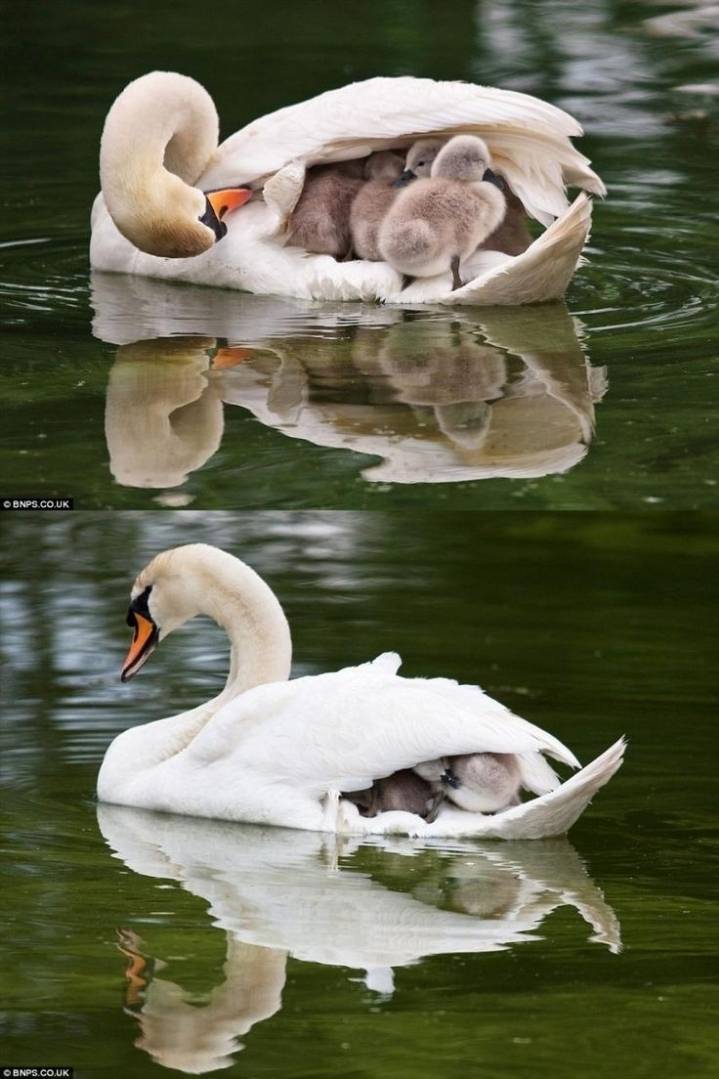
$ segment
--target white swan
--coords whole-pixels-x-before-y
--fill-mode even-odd
[[[625,743],[621,740],[562,786],[542,754],[547,754],[575,768],[578,760],[556,738],[511,713],[476,687],[460,685],[448,679],[406,679],[396,675],[401,659],[391,652],[359,667],[288,681],[291,656],[290,629],[276,596],[251,568],[224,551],[198,543],[162,552],[140,573],[133,587],[128,621],[135,633],[121,676],[126,681],[143,666],[159,640],[197,614],[207,614],[226,629],[232,645],[228,682],[220,695],[194,710],[125,731],[108,748],[98,778],[98,796],[102,801],[211,818],[248,821],[330,832],[535,838],[564,833],[621,763]],[[365,789],[376,779],[434,757],[475,752],[517,753],[525,787],[542,796],[490,817],[444,805],[431,825],[412,813],[392,811],[367,819],[339,793]]]
[[[569,139],[583,131],[567,113],[529,95],[460,83],[408,77],[372,79],[337,89],[255,120],[217,147],[218,120],[214,104],[202,86],[179,73],[153,72],[130,83],[112,105],[106,121],[101,148],[101,192],[93,207],[90,258],[93,268],[309,299],[378,300],[395,303],[436,301],[451,304],[517,304],[561,298],[574,273],[589,230],[592,202],[583,192],[568,206],[566,184],[604,195],[604,185]],[[320,163],[356,159],[387,148],[405,149],[421,135],[449,136],[463,132],[480,134],[489,147],[496,172],[505,178],[530,215],[549,228],[519,257],[478,252],[464,287],[453,292],[449,273],[418,282],[403,292],[400,274],[386,264],[358,260],[340,264],[328,255],[312,255],[283,244],[283,228],[301,193],[306,167]],[[247,186],[264,193],[220,221],[222,205],[243,204]],[[235,194],[214,197],[205,193],[230,188]]]

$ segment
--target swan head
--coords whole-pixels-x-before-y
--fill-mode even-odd
[[[123,683],[135,675],[145,663],[161,640],[197,615],[206,615],[225,628],[232,642],[233,658],[230,675],[235,686],[245,688],[273,681],[285,681],[289,675],[291,659],[291,638],[288,624],[280,603],[270,588],[252,568],[231,554],[211,545],[199,543],[181,546],[159,553],[138,575],[132,588],[127,620],[134,633],[130,648],[121,670]]]
[[[429,138],[416,141],[411,147],[406,158],[404,170],[395,182],[394,187],[404,187],[415,179],[429,177],[432,166],[440,151],[445,144],[446,140],[441,138]]]
[[[487,146],[483,140],[473,135],[456,136],[446,143],[437,155],[431,169],[431,177],[436,178],[450,179],[473,182],[482,181],[491,164],[491,156]]]
[[[248,202],[253,193],[250,188],[223,189],[206,193],[190,186],[176,176],[163,170],[144,183],[137,183],[134,188],[108,206],[115,224],[120,232],[138,249],[152,255],[168,258],[187,258],[199,255],[212,248],[227,233],[226,214]]]
[[[217,549],[203,545],[189,545],[163,552],[155,557],[140,573],[133,584],[126,622],[133,630],[133,638],[121,671],[121,681],[126,682],[137,673],[149,658],[159,642],[174,630],[202,611],[202,598],[197,592],[203,588],[202,570],[202,549],[212,553]]]
[[[204,192],[195,186],[217,152],[219,123],[214,103],[205,89],[194,80],[173,72],[152,72],[129,83],[114,102],[106,118],[100,146],[100,179],[107,210],[121,234],[140,250],[159,257],[180,258],[193,257],[210,249],[227,232],[224,216],[250,199],[253,191],[243,187]]]

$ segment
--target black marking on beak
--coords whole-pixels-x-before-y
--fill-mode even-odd
[[[405,169],[393,183],[393,188],[401,188],[406,186],[418,177],[417,176],[412,169]]]
[[[447,768],[440,778],[440,781],[443,785],[451,787],[453,789],[457,789],[462,785],[461,782],[451,768]]]
[[[134,616],[137,612],[154,624],[154,620],[149,611],[148,601],[153,586],[150,585],[130,603],[126,620],[126,624],[132,628],[136,627],[136,620]]]
[[[205,213],[199,217],[199,221],[211,229],[215,235],[215,241],[219,242],[227,232],[227,226],[219,219],[210,202],[206,196],[206,206]]]
[[[149,586],[129,604],[126,622],[134,630],[132,644],[120,676],[123,683],[127,681],[139,670],[156,646],[159,636],[159,629],[149,611],[148,600],[153,586]],[[135,652],[141,632],[146,630],[148,622],[151,629],[143,641],[140,650]],[[133,659],[129,663],[130,655]]]

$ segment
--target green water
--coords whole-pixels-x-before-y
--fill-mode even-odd
[[[258,508],[627,509],[706,508],[717,505],[716,274],[717,37],[711,19],[656,22],[672,10],[660,3],[478,3],[462,0],[439,6],[426,0],[370,0],[358,9],[334,0],[310,3],[214,4],[209,14],[187,3],[84,3],[3,5],[5,118],[1,130],[3,220],[0,294],[5,312],[1,394],[9,408],[0,437],[3,494],[74,496],[77,508]],[[112,278],[89,279],[89,209],[97,188],[97,147],[105,111],[125,82],[146,70],[165,67],[195,76],[212,91],[226,135],[258,115],[333,86],[380,73],[462,78],[537,94],[575,113],[588,130],[584,143],[611,192],[597,207],[588,265],[574,280],[564,308],[538,309],[518,328],[504,312],[393,312],[347,304],[341,310]],[[232,367],[217,367],[212,356],[227,343],[244,348]]]
[[[158,1075],[226,1068],[225,1075],[286,1077],[541,1076],[708,1076],[716,1074],[715,906],[716,842],[715,569],[718,543],[712,520],[698,516],[302,513],[166,514],[17,515],[3,531],[2,640],[6,715],[1,742],[4,783],[2,1057],[13,1064],[74,1064],[77,1075]],[[124,727],[170,714],[213,696],[225,676],[226,646],[218,629],[201,619],[163,643],[142,675],[124,687],[117,677],[129,634],[124,620],[129,586],[136,571],[159,549],[191,540],[210,541],[245,557],[274,587],[293,627],[295,675],[322,672],[397,648],[407,674],[445,675],[481,685],[516,711],[558,735],[586,762],[625,732],[630,740],[626,763],[565,840],[518,843],[337,842],[329,837],[99,808],[92,791],[105,745]]]

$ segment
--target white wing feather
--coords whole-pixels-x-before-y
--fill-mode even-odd
[[[410,77],[388,78],[380,77],[349,85],[277,111],[252,122],[224,141],[199,183],[204,189],[263,180],[296,160],[309,164],[359,157],[389,146],[409,145],[419,135],[476,132],[486,140],[495,161],[532,215],[546,225],[568,207],[564,187],[570,182],[597,194],[605,194],[604,184],[589,166],[589,160],[572,146],[569,137],[583,134],[580,125],[563,110],[527,94],[455,82],[441,82]]]
[[[406,679],[398,676],[399,657],[390,652],[363,666],[255,688],[224,707],[192,742],[187,751],[199,766],[221,761],[224,773],[247,773],[266,783],[291,784],[317,795],[332,789],[346,791],[365,788],[376,779],[437,756],[486,751],[532,755],[546,752],[573,767],[579,767],[575,756],[554,737],[515,715],[477,688],[445,679]]]

